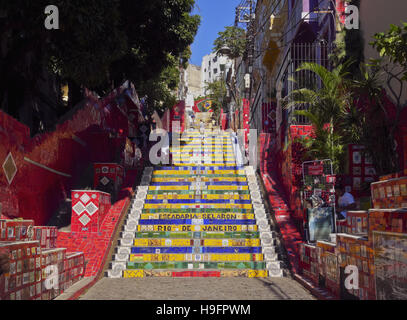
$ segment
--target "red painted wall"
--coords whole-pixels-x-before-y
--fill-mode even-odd
[[[262,106],[262,126],[263,132],[268,133],[273,133],[274,135],[276,128],[276,104],[272,102],[270,103],[263,103]]]
[[[288,206],[293,213],[293,217],[297,219],[303,219],[303,211],[301,205],[301,200],[299,186],[301,184],[302,174],[302,169],[300,157],[301,153],[300,146],[296,143],[292,143],[296,138],[301,136],[303,137],[312,135],[312,126],[308,125],[290,125],[289,142],[285,149],[275,150],[271,156],[273,160],[273,169],[276,172],[278,180],[281,182]],[[280,126],[280,136],[283,136],[284,128]]]
[[[250,117],[250,101],[247,99],[243,99],[243,128],[245,131],[245,140],[246,148],[248,145],[248,135],[250,131],[250,123],[249,125]]]
[[[0,168],[0,200],[4,214],[10,217],[19,217],[35,220],[36,225],[42,225],[46,224],[62,200],[69,196],[73,181],[94,161],[109,161],[114,158],[117,152],[109,142],[109,134],[114,134],[122,128],[125,137],[128,133],[129,121],[126,114],[129,105],[134,106],[133,102],[128,98],[124,97],[125,93],[132,95],[135,91],[133,86],[129,89],[123,85],[101,100],[91,93],[87,92],[87,100],[67,119],[56,127],[55,131],[43,134],[30,138],[29,128],[19,122],[8,115],[0,111],[0,164],[2,165],[10,151],[18,168],[13,182],[9,185],[2,168]],[[49,171],[26,161],[25,157],[49,168],[72,176],[66,177]],[[78,137],[80,142],[74,141],[73,137]]]
[[[220,122],[219,120],[220,124],[221,130],[226,130],[228,126],[228,123],[227,114],[223,112],[223,109],[221,109],[220,118]]]

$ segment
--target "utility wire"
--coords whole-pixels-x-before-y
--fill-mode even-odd
[[[276,11],[277,9],[280,5],[283,0],[279,0],[278,4],[274,7],[270,7],[273,8],[272,12],[267,14],[266,17],[269,17],[265,19],[265,21],[259,29],[257,33],[254,35],[256,38],[257,34],[261,31],[260,30],[264,28],[264,27],[270,20],[271,15],[273,15]]]

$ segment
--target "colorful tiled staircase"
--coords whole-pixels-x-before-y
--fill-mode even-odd
[[[171,149],[174,166],[170,167],[145,168],[142,180],[128,213],[127,219],[107,276],[113,278],[149,277],[153,276],[172,277],[282,277],[283,273],[275,246],[276,235],[270,228],[255,173],[252,167],[242,167],[236,166],[233,142],[229,133],[210,133],[188,132],[187,136],[183,135],[180,145]],[[183,146],[186,141],[188,146]]]

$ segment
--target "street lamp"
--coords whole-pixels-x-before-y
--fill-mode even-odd
[[[217,54],[218,55],[223,55],[230,56],[232,52],[231,53],[231,49],[227,46],[225,46],[221,48],[217,51],[216,55]]]

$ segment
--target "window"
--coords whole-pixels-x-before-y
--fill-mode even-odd
[[[214,70],[214,74],[217,74],[218,71],[216,67]]]

